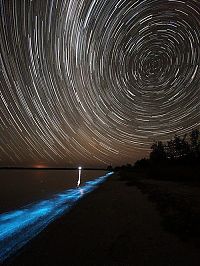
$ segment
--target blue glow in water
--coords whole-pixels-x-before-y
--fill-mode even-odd
[[[55,195],[52,198],[30,204],[18,210],[13,211],[0,215],[0,262],[2,262],[7,258],[14,253],[23,246],[30,240],[44,229],[48,224],[56,219],[66,212],[81,198],[92,191],[96,188],[107,179],[107,177],[113,174],[113,171],[103,176],[91,181],[86,182],[83,186],[75,189],[70,189]]]

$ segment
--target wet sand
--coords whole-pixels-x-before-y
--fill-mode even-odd
[[[181,241],[177,236],[164,230],[161,224],[161,218],[156,208],[155,204],[148,200],[148,196],[144,194],[135,186],[127,186],[125,182],[119,181],[119,177],[116,174],[111,177],[95,191],[80,201],[70,212],[51,224],[41,233],[24,247],[24,248],[4,264],[6,265],[78,265],[132,265],[136,266],[151,265],[156,266],[158,265],[191,266],[200,264],[200,250],[189,243]]]

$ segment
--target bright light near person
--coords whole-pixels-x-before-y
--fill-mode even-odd
[[[81,182],[81,173],[82,167],[80,165],[78,168],[79,172],[79,176],[77,184],[77,187],[79,187]]]

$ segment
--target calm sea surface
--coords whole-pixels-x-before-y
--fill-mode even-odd
[[[0,213],[6,212],[23,206],[38,200],[47,198],[51,196],[56,193],[72,188],[76,187],[77,182],[78,178],[78,170],[0,170]],[[104,175],[107,171],[97,170],[82,170],[81,175],[81,180],[82,184],[87,181],[91,180]]]

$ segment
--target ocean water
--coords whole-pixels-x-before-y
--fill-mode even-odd
[[[76,187],[78,179],[78,170],[44,170],[40,169],[36,170],[23,170],[0,170],[0,213],[4,213],[22,207],[27,204],[48,198],[57,193]],[[93,180],[98,177],[102,176],[107,172],[102,170],[85,170],[83,169],[81,173],[81,183],[82,185],[87,181]]]
[[[82,198],[93,191],[113,173],[105,173],[105,171],[84,171],[82,179],[82,183],[80,187],[76,187],[77,181],[77,171],[73,171],[43,170],[36,171],[32,170],[24,171],[19,170],[15,172],[5,171],[3,180],[5,191],[1,186],[1,191],[3,194],[4,201],[0,202],[6,211],[4,213],[0,213],[0,264],[15,253],[39,233],[52,222],[66,213]],[[12,194],[12,202],[8,197]],[[6,173],[8,177],[10,178],[5,178]]]

